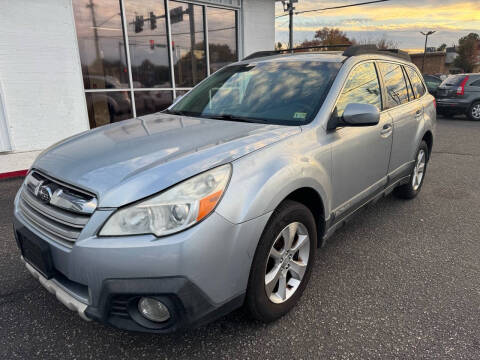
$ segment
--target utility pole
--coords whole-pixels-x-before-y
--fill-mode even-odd
[[[427,33],[423,32],[420,32],[421,34],[425,36],[425,42],[424,53],[422,67],[422,74],[424,73],[425,61],[426,57],[427,47],[428,37],[436,32],[437,31],[428,31]]]
[[[89,3],[85,7],[90,8],[92,20],[93,29],[94,35],[94,39],[96,55],[97,59],[100,60],[100,56],[99,41],[97,25],[96,20],[93,0],[89,0]]]
[[[289,48],[291,53],[293,53],[293,17],[295,8],[293,4],[298,2],[298,0],[282,0],[283,8],[284,8],[284,12],[288,12],[289,20]]]

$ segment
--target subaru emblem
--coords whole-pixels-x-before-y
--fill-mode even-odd
[[[50,203],[50,201],[52,196],[52,192],[50,188],[46,185],[42,185],[39,189],[38,191],[38,195],[37,195],[40,200],[45,203]]]

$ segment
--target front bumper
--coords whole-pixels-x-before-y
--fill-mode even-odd
[[[160,239],[150,235],[100,238],[95,235],[114,209],[97,210],[72,247],[67,247],[53,240],[26,220],[18,208],[18,195],[14,213],[14,224],[16,231],[30,233],[48,245],[55,274],[48,284],[39,272],[33,274],[44,286],[50,284],[49,291],[54,291],[61,302],[76,305],[68,307],[78,312],[82,317],[95,320],[128,330],[159,332],[170,332],[178,329],[200,325],[241,306],[247,286],[250,268],[258,241],[270,215],[266,214],[242,224],[232,224],[215,212],[197,225],[183,232]],[[134,314],[135,302],[144,295],[158,298],[167,304],[175,320],[166,327],[136,321]]]

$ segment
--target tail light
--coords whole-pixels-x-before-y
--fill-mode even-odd
[[[437,106],[436,100],[434,97],[433,102],[434,107],[436,110]]]
[[[459,95],[464,95],[465,91],[465,86],[468,80],[469,80],[469,76],[465,76],[465,77],[458,88],[456,94]]]

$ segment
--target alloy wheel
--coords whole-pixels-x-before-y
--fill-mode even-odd
[[[307,268],[310,252],[310,238],[306,226],[298,222],[293,222],[284,228],[276,238],[271,248],[267,262],[265,274],[265,290],[268,298],[273,302],[278,304],[283,303],[289,299],[297,290],[305,274]]]
[[[480,104],[475,104],[472,109],[471,112],[472,117],[477,120],[480,120]]]
[[[415,191],[419,188],[422,182],[424,175],[426,163],[426,154],[425,152],[422,148],[418,153],[413,173],[412,180],[412,186]]]

